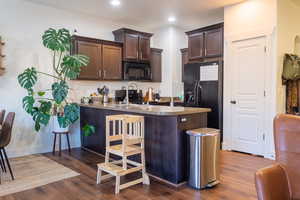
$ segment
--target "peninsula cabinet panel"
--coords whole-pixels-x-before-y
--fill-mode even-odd
[[[103,60],[102,58],[103,64],[102,63],[103,72],[103,80],[121,80],[122,78],[122,48],[120,47],[108,45],[103,45],[102,48]]]
[[[124,55],[124,59],[129,60],[138,60],[139,58],[139,53],[138,55],[139,49],[139,36],[134,34],[125,34]]]
[[[161,82],[162,80],[162,49],[151,48],[151,57],[150,61],[152,74],[152,81],[155,82]]]
[[[205,57],[217,57],[222,55],[223,53],[223,36],[222,29],[216,29],[214,30],[213,30],[205,32]]]
[[[150,38],[148,37],[140,36],[139,41],[139,60],[144,61],[149,61],[150,59],[150,51],[151,53],[150,46]]]
[[[78,78],[79,79],[85,79],[96,80],[100,78],[100,70],[102,66],[102,61],[101,57],[102,45],[100,44],[89,42],[81,41],[77,41],[77,51],[76,53],[88,56],[89,58],[89,63],[86,67],[82,67],[81,70],[80,74]]]

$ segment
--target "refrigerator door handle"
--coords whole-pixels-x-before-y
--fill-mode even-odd
[[[202,99],[202,87],[200,83],[200,82],[199,80],[198,89],[199,87],[198,94],[198,100],[197,105],[200,106]]]

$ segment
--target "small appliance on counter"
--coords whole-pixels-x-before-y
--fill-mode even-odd
[[[128,90],[129,102],[131,103],[138,104],[142,104],[142,101],[143,95],[141,90],[140,89],[138,93],[138,90]],[[120,90],[116,90],[115,93],[115,102],[118,103],[123,103],[125,101],[126,97],[126,89],[122,89]]]

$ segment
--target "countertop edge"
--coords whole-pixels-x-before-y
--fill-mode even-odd
[[[201,108],[187,107],[188,110],[175,112],[162,112],[152,111],[133,109],[125,109],[121,107],[106,107],[103,105],[82,104],[81,104],[80,105],[79,103],[80,107],[92,108],[96,109],[100,109],[109,110],[126,112],[133,113],[144,114],[149,115],[168,116],[173,116],[188,115],[193,114],[206,113],[211,112],[211,109],[209,108]]]

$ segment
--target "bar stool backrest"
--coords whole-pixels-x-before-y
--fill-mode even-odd
[[[13,125],[15,116],[15,114],[14,112],[10,112],[6,117],[6,118],[2,126],[2,128],[0,136],[0,148],[4,148],[5,147],[10,143],[12,130]]]
[[[4,120],[5,114],[5,110],[1,110],[0,113],[0,124],[1,126]]]

